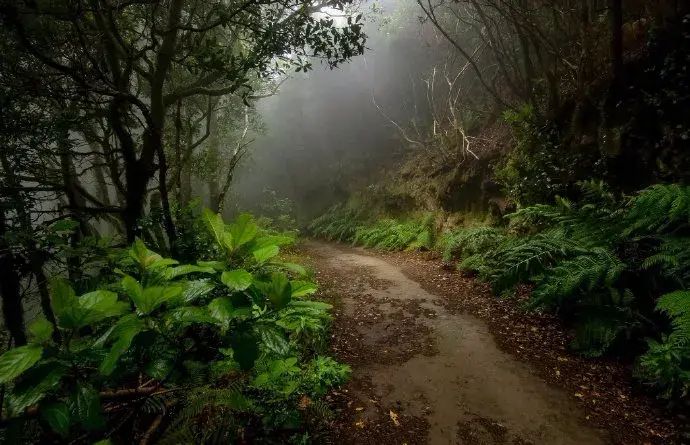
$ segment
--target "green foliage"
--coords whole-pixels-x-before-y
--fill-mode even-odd
[[[572,348],[591,356],[601,355],[628,341],[648,335],[657,335],[664,321],[654,322],[657,316],[650,311],[654,306],[671,320],[671,332],[664,335],[662,342],[649,340],[649,351],[640,358],[639,375],[666,396],[686,393],[689,367],[690,315],[689,295],[686,290],[690,284],[690,243],[688,217],[690,211],[689,188],[672,185],[649,187],[630,199],[614,196],[602,182],[587,181],[579,184],[577,202],[557,197],[553,205],[539,204],[521,209],[509,216],[510,222],[507,231],[489,227],[464,229],[452,235],[445,252],[446,259],[458,258],[460,267],[478,272],[479,278],[490,282],[497,294],[510,295],[519,283],[535,285],[528,306],[533,309],[541,308],[559,312],[574,324]],[[656,296],[666,293],[656,302]]]
[[[455,258],[464,260],[471,256],[490,251],[499,245],[506,235],[504,229],[498,228],[479,226],[481,227],[464,228],[449,234],[443,250],[443,257],[444,261],[450,261]]]
[[[151,251],[140,238],[120,256],[115,271],[119,278],[106,280],[96,289],[78,296],[68,280],[54,277],[50,286],[50,303],[56,319],[55,326],[45,319],[38,319],[29,327],[31,344],[9,350],[0,356],[0,383],[7,384],[7,426],[27,421],[27,412],[37,413],[42,420],[38,425],[67,439],[81,436],[97,438],[114,425],[121,428],[130,421],[120,410],[110,414],[103,406],[114,399],[126,412],[159,413],[172,409],[176,416],[163,440],[193,439],[188,443],[225,443],[238,439],[241,430],[262,420],[263,428],[252,433],[259,435],[287,426],[285,419],[275,420],[274,413],[290,413],[290,428],[299,428],[305,419],[298,407],[299,398],[319,399],[329,387],[342,384],[348,376],[347,368],[322,355],[326,351],[331,305],[304,299],[318,288],[303,278],[303,268],[276,259],[281,245],[292,243],[293,238],[268,234],[261,230],[251,215],[241,215],[228,225],[213,212],[203,211],[201,217],[213,243],[197,264],[182,264]]]
[[[362,223],[354,210],[349,208],[344,204],[339,204],[332,207],[325,213],[312,221],[308,228],[309,232],[314,236],[324,238],[331,241],[348,242],[352,242],[359,226]]]
[[[654,185],[643,190],[631,199],[629,212],[626,219],[628,224],[627,231],[631,233],[670,232],[683,228],[687,228],[690,223],[690,188],[677,185]]]
[[[430,215],[421,220],[403,222],[391,219],[381,220],[370,226],[362,226],[357,229],[353,241],[354,244],[360,244],[366,247],[392,251],[397,250],[410,250],[422,248],[429,249],[433,246],[435,239],[435,231],[433,215]]]
[[[582,146],[577,150],[570,149],[564,142],[565,136],[557,124],[552,122],[542,123],[535,115],[535,111],[532,105],[525,105],[516,111],[505,111],[503,118],[513,128],[514,138],[514,147],[495,168],[495,176],[513,201],[526,205],[550,201],[557,195],[568,196],[579,179],[593,176],[600,176],[606,173],[606,160],[598,150],[588,150]]]
[[[489,282],[497,295],[512,296],[520,285],[530,285],[533,289],[525,309],[553,311],[561,315],[572,328],[571,348],[587,356],[617,353],[627,357],[639,356],[636,375],[667,398],[687,397],[690,389],[690,227],[690,188],[678,185],[653,185],[629,197],[614,194],[604,182],[591,180],[577,183],[577,188],[567,190],[571,199],[554,195],[550,205],[542,203],[521,208],[506,217],[509,221],[508,227],[468,227],[443,235],[437,245],[442,248],[445,261],[457,261],[460,268],[475,272],[479,279]],[[369,247],[390,250],[400,250],[421,245],[431,246],[433,224],[418,221],[404,222],[388,219],[369,224],[357,220],[347,207],[337,206],[311,224],[315,235],[348,240]],[[526,134],[535,130],[529,122],[529,109],[505,117],[520,127]],[[545,200],[544,196],[530,195],[527,189],[517,194],[525,202]],[[647,337],[647,351],[641,347]],[[542,190],[544,184],[533,185]]]

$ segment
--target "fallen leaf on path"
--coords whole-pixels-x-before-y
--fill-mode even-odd
[[[400,423],[398,419],[398,414],[391,410],[389,412],[391,420],[393,421],[396,426],[400,426]]]
[[[365,425],[365,421],[362,419],[360,419],[354,424],[358,427],[363,429]]]
[[[360,411],[364,410],[364,407],[356,407],[355,409],[356,411]]]

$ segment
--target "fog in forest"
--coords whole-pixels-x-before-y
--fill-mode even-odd
[[[367,2],[360,7],[370,17],[364,27],[368,37],[366,53],[333,70],[315,63],[314,70],[305,74],[296,73],[281,86],[278,94],[261,100],[257,106],[265,131],[256,136],[244,167],[239,169],[234,187],[235,198],[242,209],[266,202],[270,190],[278,191],[276,196],[292,199],[301,216],[308,218],[346,195],[352,184],[362,186],[366,178],[398,159],[405,146],[391,119],[404,125],[416,115],[421,115],[424,101],[419,100],[419,95],[424,93],[420,80],[439,57],[439,43],[426,25],[420,22],[418,7],[413,0],[386,0],[382,2]],[[381,109],[376,109],[374,98]]]

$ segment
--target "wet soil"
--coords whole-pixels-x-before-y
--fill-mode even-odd
[[[465,312],[454,310],[442,295],[404,273],[394,257],[382,258],[364,251],[309,240],[302,248],[316,270],[316,278],[336,305],[333,333],[333,353],[351,366],[353,378],[347,386],[328,396],[339,412],[332,432],[324,442],[350,444],[515,444],[601,444],[618,442],[606,430],[587,420],[588,412],[578,405],[571,395],[546,381],[528,365],[499,347],[485,321]]]

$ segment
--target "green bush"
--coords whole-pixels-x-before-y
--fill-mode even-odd
[[[243,434],[259,436],[283,429],[295,430],[303,427],[310,414],[299,406],[304,398],[316,407],[328,387],[342,384],[347,378],[349,370],[326,356],[330,305],[305,299],[318,290],[314,284],[304,280],[302,267],[279,260],[280,246],[294,242],[293,238],[262,233],[251,215],[241,215],[227,226],[219,216],[205,210],[201,218],[211,241],[194,264],[181,264],[150,251],[140,239],[118,257],[117,280],[108,280],[95,289],[78,297],[67,279],[52,279],[50,301],[56,320],[55,325],[43,318],[30,324],[30,344],[9,350],[0,357],[0,384],[6,385],[3,416],[5,440],[12,443],[39,441],[112,439],[119,443],[135,440],[148,429],[165,443],[190,443],[233,442]]]

